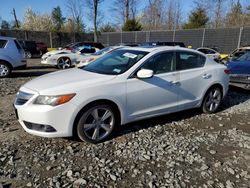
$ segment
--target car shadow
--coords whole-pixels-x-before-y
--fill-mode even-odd
[[[26,69],[22,70],[13,70],[13,71],[10,76],[12,78],[17,78],[34,77],[41,76],[45,74],[53,72],[59,70],[52,66],[40,65],[31,65],[33,66],[28,66]]]
[[[123,135],[138,131],[159,125],[164,125],[172,122],[179,121],[191,118],[191,117],[202,114],[202,113],[201,109],[197,108],[196,109],[192,109],[178,112],[160,116],[138,121],[133,122],[119,127],[119,130],[115,132],[111,138],[109,140],[119,137]],[[221,112],[227,109],[244,102],[250,99],[250,91],[234,87],[230,87],[228,93],[225,97],[217,113]],[[239,96],[240,94],[240,97],[236,97]]]
[[[42,76],[42,75],[50,73],[55,71],[51,70],[35,70],[33,71],[13,71],[10,76],[10,78],[18,78],[33,77]]]

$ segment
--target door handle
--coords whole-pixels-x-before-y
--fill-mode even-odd
[[[212,77],[212,75],[210,74],[205,74],[202,76],[204,79],[208,79]]]

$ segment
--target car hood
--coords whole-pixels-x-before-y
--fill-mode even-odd
[[[72,68],[72,69],[54,72],[55,73],[50,73],[40,77],[34,79],[26,83],[23,87],[27,88],[40,93],[41,94],[60,94],[60,93],[64,94],[68,92],[75,92],[84,88],[100,85],[106,82],[115,78],[117,76],[113,75],[107,75],[90,72],[80,69],[76,68]]]
[[[46,53],[45,55],[49,56],[48,55],[60,54],[64,54],[71,53],[71,51],[69,50],[64,50],[66,49],[62,50],[54,50]]]
[[[230,71],[231,74],[250,74],[250,61],[231,61],[227,63],[227,67]]]

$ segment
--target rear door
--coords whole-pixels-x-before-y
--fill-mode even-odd
[[[211,72],[205,67],[206,57],[197,53],[188,51],[177,51],[176,54],[176,68],[179,73],[178,83],[180,91],[178,97],[178,101],[180,105],[181,110],[191,108],[197,106],[201,100],[202,100],[204,91],[208,88],[211,83],[212,76],[212,72]]]

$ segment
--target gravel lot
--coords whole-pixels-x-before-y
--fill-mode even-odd
[[[28,70],[15,72],[12,77],[0,80],[0,183],[0,187],[103,187],[211,187],[225,188],[240,187],[250,187],[250,121],[249,117],[250,111],[250,92],[231,88],[221,107],[220,112],[212,115],[201,114],[199,110],[191,110],[146,120],[129,124],[120,128],[119,132],[111,139],[104,143],[94,145],[67,138],[61,138],[51,139],[38,137],[27,134],[21,127],[15,118],[12,105],[17,91],[22,84],[35,77],[56,70],[52,67],[41,66],[38,59],[28,60]]]

